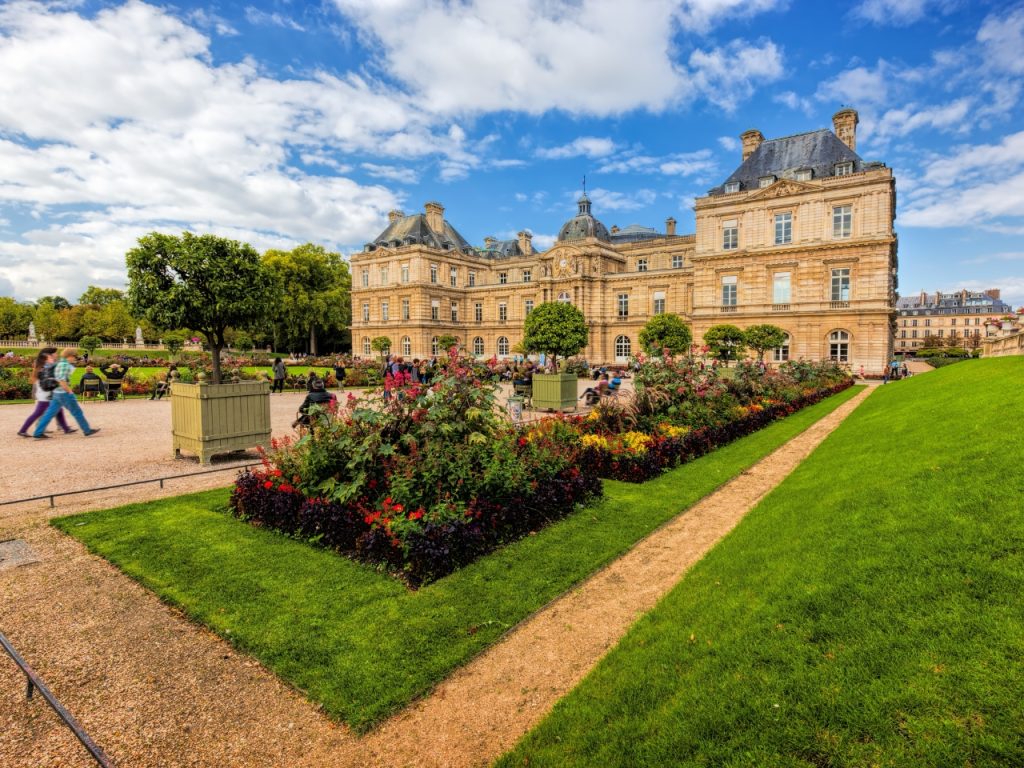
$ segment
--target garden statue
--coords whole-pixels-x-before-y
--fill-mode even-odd
[[[142,346],[144,343],[143,335],[141,327],[137,326],[135,333],[135,341],[137,346]]]
[[[33,343],[37,342],[38,340],[36,335],[36,331],[34,322],[30,322],[28,329],[28,342]]]

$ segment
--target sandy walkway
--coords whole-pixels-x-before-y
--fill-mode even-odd
[[[38,508],[0,519],[0,539],[16,535],[29,541],[43,562],[0,571],[0,627],[118,765],[159,766],[453,766],[486,764],[513,744],[591,669],[639,615],[651,608],[720,537],[730,530],[757,501],[787,475],[865,396],[865,391],[732,482],[639,544],[633,551],[520,626],[503,641],[443,683],[434,693],[361,740],[324,718],[315,707],[246,656],[236,654],[219,638],[187,621],[119,571],[45,525],[48,510]],[[22,683],[10,662],[0,658],[0,766],[89,766],[81,748],[43,705],[25,702]],[[275,425],[295,408],[277,398]],[[39,441],[32,450],[56,445],[58,441]]]

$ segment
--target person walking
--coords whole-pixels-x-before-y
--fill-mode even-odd
[[[28,430],[47,410],[52,399],[53,392],[43,389],[39,383],[44,366],[55,363],[56,348],[50,347],[41,350],[34,361],[31,376],[32,391],[36,402],[34,410],[18,431],[18,436],[29,438]],[[63,410],[59,410],[56,416],[59,427],[66,435],[78,430],[68,426],[64,416]]]
[[[283,390],[285,379],[287,375],[287,368],[281,358],[277,356],[272,365],[272,371],[273,377],[271,393],[276,392],[283,394]]]
[[[37,439],[46,439],[45,430],[51,419],[59,413],[61,408],[67,409],[82,429],[83,435],[87,437],[100,431],[91,427],[83,412],[71,387],[70,382],[74,369],[72,361],[76,359],[76,351],[68,347],[63,352],[61,358],[55,365],[53,369],[53,377],[57,382],[58,388],[53,391],[53,396],[49,406],[36,426],[33,437]]]

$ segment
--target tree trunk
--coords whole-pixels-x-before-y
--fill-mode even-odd
[[[317,354],[317,343],[315,331],[315,324],[311,323],[310,327],[309,336],[309,340],[310,354],[315,357]]]
[[[222,345],[210,339],[210,343],[212,356],[212,384],[221,384],[221,373],[220,356]]]

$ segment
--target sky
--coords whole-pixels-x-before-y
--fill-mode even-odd
[[[740,163],[739,133],[757,127],[768,139],[831,126],[831,115],[844,105],[859,110],[858,153],[893,167],[897,182],[900,292],[997,288],[1017,305],[1024,297],[1024,4],[973,0],[595,0],[333,0],[191,3],[0,0],[0,294],[27,300],[57,293],[75,301],[88,285],[125,287],[124,253],[146,232],[214,232],[265,250],[313,242],[349,255],[384,229],[391,208],[418,213],[429,200],[442,202],[446,217],[472,244],[529,229],[538,247],[550,247],[561,224],[574,214],[584,175],[595,215],[608,226],[636,223],[663,229],[667,217],[677,218],[680,233],[694,231],[693,201],[726,178]]]

